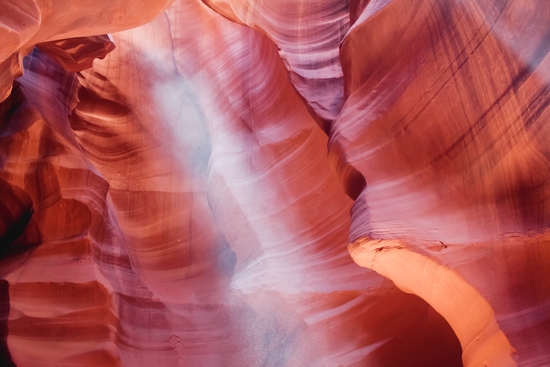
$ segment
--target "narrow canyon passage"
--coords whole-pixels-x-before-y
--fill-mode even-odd
[[[124,0],[91,2],[76,0],[64,8],[52,0],[9,0],[0,11],[0,365],[8,367],[142,367],[268,367],[455,367],[550,366],[550,110],[550,4],[543,0],[271,0],[157,0],[142,4]]]

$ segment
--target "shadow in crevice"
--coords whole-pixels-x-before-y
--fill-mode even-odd
[[[415,295],[405,293],[394,286],[375,297],[368,310],[367,326],[369,330],[376,330],[377,340],[388,340],[366,357],[363,365],[385,367],[463,367],[461,345],[456,335],[446,320],[421,298]]]
[[[7,343],[8,331],[8,319],[10,311],[9,284],[7,280],[0,279],[0,366],[7,367],[16,367],[15,363],[12,360],[11,355],[9,351]]]

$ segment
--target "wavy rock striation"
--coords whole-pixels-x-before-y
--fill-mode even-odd
[[[178,0],[168,7],[166,0],[150,4],[102,1],[58,9],[49,1],[8,2],[0,20],[0,88],[0,277],[0,364],[4,366],[365,366],[542,366],[550,363],[550,254],[548,250],[548,88],[548,5],[542,1],[352,0],[348,2],[330,1]]]
[[[341,54],[347,100],[332,129],[329,144],[330,159],[346,187],[362,187],[352,208],[350,242],[360,242],[365,238],[402,242],[427,260],[450,269],[476,289],[493,310],[497,321],[514,349],[518,364],[524,366],[548,364],[549,316],[547,305],[550,291],[545,264],[549,261],[546,243],[548,238],[549,174],[548,147],[543,143],[548,137],[548,75],[549,58],[548,23],[541,20],[550,10],[547,3],[535,1],[470,2],[428,1],[372,1],[365,5],[342,43]],[[398,265],[408,257],[407,252],[397,251],[394,265],[385,265],[381,273],[396,281],[401,277]],[[442,313],[455,311],[438,309],[438,297],[431,301],[424,296],[427,285],[420,289],[405,287],[409,291],[420,295]],[[415,271],[428,286],[439,279]],[[460,327],[446,317],[460,339]],[[474,366],[485,362],[468,362],[465,353],[465,364]],[[466,297],[472,308],[476,296]],[[528,259],[536,259],[532,267],[526,266]],[[522,283],[521,297],[515,284]],[[505,365],[509,362],[493,362],[492,365]],[[469,343],[462,339],[463,350]],[[529,283],[524,279],[542,279]],[[402,22],[392,22],[398,15]]]
[[[329,129],[332,121],[338,114],[343,104],[343,76],[339,58],[339,46],[349,27],[348,1],[279,0],[267,2],[251,0],[202,0],[207,5],[232,21],[257,29],[271,39],[277,46],[280,56],[288,71],[290,81],[307,103],[308,108],[316,120],[325,131]]]

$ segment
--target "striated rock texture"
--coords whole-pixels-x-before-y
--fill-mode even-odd
[[[542,0],[421,0],[319,1],[187,0],[146,2],[81,2],[65,8],[54,1],[7,1],[0,22],[0,366],[52,366],[209,366],[413,366],[550,366],[550,166],[549,162],[550,4]]]
[[[67,38],[94,36],[104,33],[116,32],[141,25],[151,20],[163,9],[170,4],[170,0],[139,1],[127,0],[80,0],[76,2],[71,2],[70,6],[58,0],[2,0],[2,11],[0,15],[0,101],[4,100],[10,93],[13,80],[22,74],[23,70],[22,63],[23,58],[36,44],[53,42]],[[90,54],[92,58],[98,55]]]

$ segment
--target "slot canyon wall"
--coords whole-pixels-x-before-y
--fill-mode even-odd
[[[0,367],[176,366],[470,367],[550,366],[550,3],[544,0],[197,0],[113,1],[1,0],[0,15]]]

